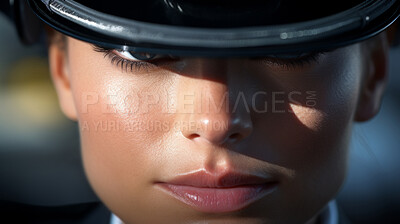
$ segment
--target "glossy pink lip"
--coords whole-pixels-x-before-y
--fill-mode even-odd
[[[168,182],[159,182],[155,184],[161,187],[161,189],[182,202],[202,212],[213,213],[233,212],[241,209],[271,193],[277,188],[277,182],[272,180],[273,179],[252,175],[247,175],[231,172],[216,176],[202,171],[186,175],[180,176]]]

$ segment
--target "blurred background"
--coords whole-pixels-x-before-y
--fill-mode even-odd
[[[19,43],[18,36],[11,22],[0,13],[0,159],[0,223],[99,223],[99,219],[108,223],[110,213],[99,201],[89,186],[84,174],[80,158],[78,129],[77,124],[65,118],[59,108],[57,98],[49,76],[46,47],[42,44],[30,47],[23,46]]]
[[[23,205],[29,208],[59,207],[77,204],[97,202],[98,200],[91,190],[84,175],[79,152],[79,140],[77,124],[66,119],[62,114],[59,108],[55,92],[52,86],[49,74],[45,48],[39,45],[31,47],[22,46],[19,42],[16,32],[9,21],[0,15],[0,91],[0,209],[3,210],[16,205]],[[338,202],[353,223],[400,223],[400,148],[398,144],[400,140],[400,76],[400,49],[394,49],[391,53],[390,81],[380,114],[370,122],[357,124],[354,130],[350,153],[351,157],[349,174],[346,182],[338,198]]]

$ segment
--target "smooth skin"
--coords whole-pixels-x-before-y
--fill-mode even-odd
[[[385,32],[372,39],[322,54],[317,61],[308,62],[303,65],[283,65],[267,59],[233,59],[175,58],[151,67],[130,70],[111,62],[110,57],[94,50],[93,45],[68,37],[63,48],[57,42],[49,45],[49,58],[52,77],[62,110],[67,117],[79,123],[83,161],[87,176],[93,188],[103,202],[126,223],[265,223],[272,224],[285,223],[316,223],[316,217],[324,206],[335,197],[346,176],[349,139],[354,121],[365,121],[374,117],[379,110],[387,76],[388,41]],[[210,173],[217,173],[227,170],[250,174],[269,174],[279,183],[276,191],[239,211],[221,214],[203,213],[179,201],[157,188],[155,184],[197,170],[204,170]]]

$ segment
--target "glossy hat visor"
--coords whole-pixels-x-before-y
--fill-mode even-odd
[[[27,0],[31,7],[38,16],[48,24],[57,30],[68,35],[100,46],[142,52],[179,55],[229,57],[236,56],[259,56],[271,54],[318,51],[332,49],[354,43],[372,37],[383,30],[396,20],[400,12],[400,1],[394,0],[349,0],[345,1],[327,0],[248,0],[241,2],[222,0],[217,1],[203,0],[144,0],[140,1],[130,0],[96,1],[72,0]]]

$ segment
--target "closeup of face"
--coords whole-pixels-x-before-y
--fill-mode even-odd
[[[141,54],[105,49],[68,37],[64,49],[54,43],[49,48],[52,77],[59,97],[60,105],[65,115],[79,123],[82,155],[86,174],[92,187],[108,208],[126,223],[313,223],[316,216],[327,203],[335,197],[346,176],[348,144],[354,121],[366,121],[378,112],[386,78],[387,41],[384,33],[371,40],[330,51],[298,55],[270,56],[263,58],[216,58],[176,57],[160,55]]]

